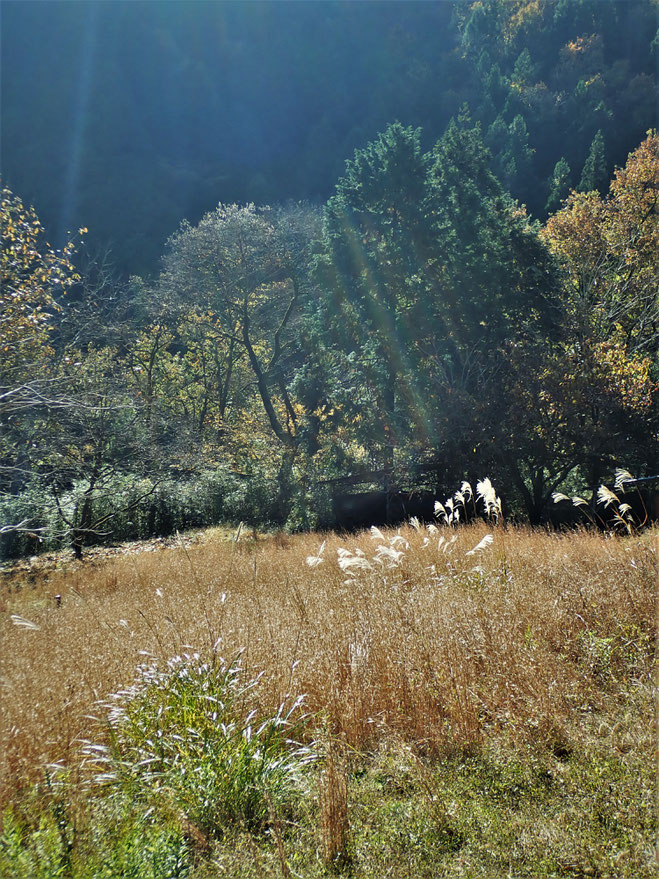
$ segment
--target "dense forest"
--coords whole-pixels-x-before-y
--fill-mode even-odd
[[[593,143],[598,163],[587,182],[604,193],[611,175],[654,124],[656,108],[657,10],[655,0],[484,0],[480,2],[197,2],[2,2],[2,161],[5,184],[35,209],[60,248],[70,230],[84,226],[95,249],[111,243],[114,265],[125,274],[157,271],[164,243],[184,217],[194,223],[220,202],[268,204],[304,199],[321,205],[331,194],[346,159],[395,121],[423,129],[423,149],[429,151],[465,102],[480,125],[499,181],[541,221],[556,208],[571,186],[578,187]]]
[[[655,126],[657,3],[586,0],[481,0],[452,3],[3,3],[2,364],[0,368],[0,520],[4,553],[14,555],[69,540],[79,555],[86,543],[154,535],[224,521],[302,529],[333,526],[332,498],[344,490],[450,492],[464,478],[495,478],[510,514],[537,524],[548,518],[554,492],[588,492],[622,466],[641,477],[659,468],[659,306],[657,295],[659,144]]]

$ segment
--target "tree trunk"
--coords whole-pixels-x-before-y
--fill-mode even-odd
[[[85,537],[91,529],[92,521],[92,498],[97,476],[92,476],[90,483],[84,494],[81,514],[79,524],[72,529],[72,546],[75,558],[80,561],[83,559],[83,548],[85,544]]]
[[[393,429],[395,421],[395,373],[389,357],[387,384],[384,393],[385,444],[384,451],[384,478],[383,485],[385,493],[385,515],[387,524],[391,523],[393,517],[392,504],[392,495],[395,490],[393,483],[395,456],[395,438]]]
[[[278,475],[278,489],[276,501],[276,513],[279,525],[283,527],[286,523],[292,507],[292,469],[296,451],[288,449],[284,452]]]

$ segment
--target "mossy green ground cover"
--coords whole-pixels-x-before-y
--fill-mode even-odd
[[[378,754],[352,759],[348,787],[349,824],[347,852],[339,865],[322,863],[317,787],[310,772],[307,789],[283,825],[282,840],[290,876],[321,877],[336,874],[352,877],[553,877],[650,877],[656,875],[651,853],[655,827],[653,766],[648,752],[612,753],[608,739],[579,751],[561,747],[541,753],[495,746],[429,763],[419,760],[400,744],[382,749]],[[75,877],[81,879],[120,877],[143,879],[282,876],[284,869],[271,825],[265,825],[260,832],[229,823],[217,840],[207,840],[170,813],[132,802],[123,794],[64,805],[65,790],[52,792],[38,802],[41,815],[36,822],[17,812],[6,813],[0,858],[0,874],[4,877]]]

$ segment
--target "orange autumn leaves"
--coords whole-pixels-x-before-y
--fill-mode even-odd
[[[638,413],[646,413],[651,407],[658,388],[652,374],[659,332],[658,266],[659,234],[656,211],[659,188],[659,135],[650,131],[647,137],[623,167],[616,171],[607,197],[603,199],[597,192],[571,193],[563,208],[549,219],[541,235],[561,266],[564,278],[568,324],[566,328],[566,354],[570,359],[587,363],[594,382],[618,398],[619,405]]]
[[[659,226],[656,215],[657,199],[659,191],[659,135],[651,131],[638,149],[630,155],[625,167],[617,170],[606,199],[595,192],[570,194],[563,209],[549,219],[542,233],[544,240],[559,262],[564,274],[569,315],[582,340],[589,337],[594,341],[615,341],[628,355],[642,358],[656,350],[659,314],[659,302],[657,294],[659,241]]]

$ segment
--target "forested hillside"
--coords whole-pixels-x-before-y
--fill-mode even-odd
[[[322,204],[330,195],[346,159],[394,121],[423,128],[423,150],[430,149],[465,102],[480,125],[501,183],[539,219],[556,209],[570,186],[605,190],[613,171],[655,123],[655,91],[657,11],[656,0],[498,0],[388,3],[184,2],[77,3],[4,1],[2,13],[2,161],[5,184],[34,207],[60,247],[68,230],[86,225],[94,249],[112,243],[114,263],[123,274],[156,271],[164,242],[184,217],[195,223],[219,202],[268,204],[303,199]]]
[[[3,133],[0,507],[4,552],[13,555],[69,541],[79,556],[88,543],[154,535],[224,521],[302,529],[336,525],[331,498],[348,486],[387,492],[450,492],[461,479],[495,478],[509,514],[536,524],[548,519],[554,492],[590,492],[622,466],[641,477],[659,468],[657,230],[658,139],[654,124],[655,2],[481,2],[450,4],[192,4],[83,4],[3,4]]]

